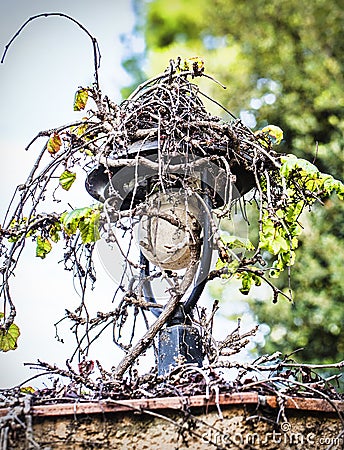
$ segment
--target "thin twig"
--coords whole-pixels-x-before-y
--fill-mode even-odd
[[[94,66],[95,72],[94,74],[97,88],[99,89],[98,71],[100,64],[100,54],[97,40],[82,24],[72,17],[66,14],[57,12],[53,12],[51,13],[46,13],[38,14],[29,18],[25,22],[12,37],[6,46],[1,59],[1,63],[4,63],[5,58],[10,47],[16,38],[20,35],[23,30],[28,24],[34,20],[41,18],[54,17],[61,17],[71,21],[83,30],[91,40],[93,48]]]

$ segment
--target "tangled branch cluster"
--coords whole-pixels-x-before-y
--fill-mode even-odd
[[[143,168],[152,174],[146,187],[148,194],[165,193],[176,188],[183,193],[187,211],[189,197],[194,195],[203,207],[205,192],[215,209],[209,216],[212,241],[219,254],[219,260],[214,269],[205,275],[206,279],[239,277],[242,283],[241,293],[247,294],[252,284],[259,285],[264,279],[272,288],[276,299],[280,292],[269,279],[269,275],[275,276],[293,264],[300,226],[298,222],[301,211],[316,200],[334,192],[344,198],[344,186],[332,177],[322,174],[312,165],[302,160],[275,152],[268,132],[254,133],[226,109],[200,90],[194,80],[198,77],[213,78],[205,73],[203,62],[196,57],[182,63],[172,61],[165,72],[141,85],[119,106],[102,94],[98,82],[98,56],[96,42],[92,37],[95,59],[96,82],[93,86],[78,89],[73,109],[83,110],[90,97],[94,105],[82,120],[39,133],[29,144],[28,148],[39,138],[48,137],[26,181],[18,187],[1,230],[2,283],[3,309],[0,342],[7,350],[15,348],[18,331],[13,324],[16,312],[9,285],[28,238],[36,240],[38,257],[45,258],[59,239],[64,242],[64,265],[73,272],[81,290],[81,303],[75,311],[66,311],[65,319],[72,320],[77,347],[71,359],[77,354],[80,362],[86,361],[90,346],[108,326],[113,328],[114,340],[127,354],[111,376],[119,380],[153,342],[156,335],[171,316],[195,277],[201,250],[198,242],[192,243],[190,261],[185,271],[177,272],[158,267],[147,274],[143,262],[131,259],[133,229],[139,219],[152,213],[179,228],[192,228],[190,224],[183,225],[177,215],[160,211],[140,194],[139,171]],[[99,312],[93,319],[89,314],[86,300],[88,288],[93,286],[96,277],[93,265],[93,249],[102,232],[117,248],[124,261],[124,270],[114,297],[118,305],[113,311]],[[75,180],[78,167],[89,173],[96,163],[107,191],[92,192],[102,203],[73,210],[68,209],[46,214],[42,207],[50,190],[58,206],[58,189],[69,190]],[[249,241],[222,235],[216,219],[231,218],[231,207],[234,199],[233,186],[243,195],[250,190],[259,212],[259,241],[254,247]],[[231,339],[218,346],[204,323],[200,320],[204,346],[210,364],[227,365],[218,359],[219,355],[228,356],[244,346]],[[164,280],[168,285],[169,302],[164,306],[148,301],[143,294],[143,285],[153,279]],[[116,172],[124,168],[132,168],[134,185],[128,198],[121,197],[114,185]],[[231,116],[229,121],[208,113],[202,98],[213,102]],[[134,346],[135,324],[140,313],[147,328],[146,334]],[[134,318],[129,340],[122,344],[122,330],[131,312]],[[159,306],[165,307],[158,319],[152,325],[145,312]],[[212,189],[205,188],[199,181],[202,171],[208,171],[212,179]],[[273,264],[269,267],[261,254],[267,251],[272,255]],[[217,196],[219,184],[228,196],[223,202]],[[125,248],[125,239],[118,237],[118,230],[129,237],[129,245]],[[243,248],[245,255],[235,253],[235,248]]]
[[[256,419],[269,422],[279,428],[281,423],[288,422],[287,402],[303,398],[312,398],[323,399],[336,414],[343,429],[344,420],[341,408],[343,396],[337,393],[332,384],[339,376],[326,377],[318,375],[317,370],[323,371],[329,368],[336,369],[343,367],[343,363],[326,366],[303,365],[294,362],[290,354],[281,360],[279,354],[262,357],[250,364],[233,363],[227,366],[239,372],[234,381],[225,380],[209,367],[200,368],[193,366],[180,367],[173,371],[166,377],[159,377],[153,372],[140,377],[136,371],[131,371],[129,375],[119,383],[112,379],[112,374],[105,371],[96,360],[99,376],[95,383],[90,377],[94,367],[90,362],[80,365],[78,374],[69,366],[69,370],[63,370],[45,363],[39,362],[33,367],[56,376],[51,386],[35,391],[28,386],[0,392],[0,408],[7,408],[7,414],[0,416],[1,444],[4,449],[15,438],[16,434],[24,431],[27,442],[38,447],[32,427],[32,407],[42,405],[54,405],[92,403],[99,406],[120,404],[127,399],[142,399],[170,397],[180,398],[180,407],[175,409],[184,420],[184,431],[187,424],[188,432],[195,438],[199,437],[195,429],[198,420],[188,403],[188,396],[204,395],[206,400],[215,400],[219,419],[223,418],[220,402],[220,394],[240,394],[257,392],[263,408],[256,408],[254,416],[249,416],[247,420]],[[278,406],[276,412],[264,407],[264,398],[275,395]],[[133,410],[141,413],[156,415],[154,411],[145,408],[132,406]],[[237,342],[240,338],[240,326],[227,338]],[[170,420],[163,411],[158,416],[163,419]],[[344,431],[340,431],[340,437]]]
[[[281,156],[273,150],[271,140],[262,134],[257,136],[239,120],[225,121],[207,112],[200,98],[205,95],[189,77],[206,76],[196,60],[190,71],[172,65],[166,72],[142,85],[120,105],[113,104],[107,97],[103,97],[97,85],[78,91],[75,104],[78,110],[84,108],[89,95],[94,101],[97,109],[88,111],[87,117],[80,121],[38,134],[28,147],[39,137],[49,136],[26,182],[17,188],[19,200],[2,231],[2,238],[11,242],[10,249],[3,242],[2,253],[4,259],[2,292],[4,296],[4,306],[10,306],[3,329],[8,330],[15,316],[15,307],[10,295],[9,282],[28,237],[36,237],[41,258],[51,251],[49,240],[56,241],[62,237],[66,242],[65,264],[79,280],[82,293],[82,303],[75,313],[67,312],[66,317],[75,322],[74,331],[77,337],[81,328],[86,325],[86,334],[78,337],[78,350],[85,354],[91,341],[87,334],[100,325],[120,327],[125,323],[129,308],[145,310],[156,305],[148,305],[142,295],[142,282],[135,285],[135,269],[140,269],[139,262],[131,261],[128,254],[112,230],[114,226],[132,234],[133,218],[147,214],[147,205],[144,200],[138,205],[132,203],[128,209],[123,211],[115,207],[118,193],[114,191],[105,202],[102,214],[98,207],[79,210],[66,214],[43,214],[39,208],[62,165],[65,169],[64,176],[74,181],[72,169],[79,165],[87,171],[93,161],[101,165],[111,187],[113,170],[119,167],[132,167],[136,170],[143,166],[158,173],[150,190],[164,191],[176,185],[175,174],[179,172],[178,182],[184,192],[200,195],[203,189],[194,182],[196,172],[211,164],[224,174],[229,186],[235,181],[243,192],[255,188],[260,214],[260,228],[267,226],[267,219],[272,220],[274,229],[283,228],[289,241],[287,248],[280,243],[289,259],[294,246],[288,223],[284,223],[279,211],[295,200],[289,195],[290,180],[280,178]],[[100,236],[97,230],[99,218],[108,232],[108,238],[114,240],[127,263],[125,269],[131,272],[129,286],[120,285],[125,294],[114,312],[100,313],[93,320],[88,317],[85,297],[88,283],[95,281],[92,259],[93,242]],[[240,260],[232,251],[233,243],[228,243],[222,239],[215,221],[211,217],[212,237],[219,251],[220,263],[207,278],[241,276],[245,290],[254,281],[257,285],[263,277],[278,292],[264,275],[264,262],[260,254],[260,246]],[[197,265],[195,256],[185,274],[179,275],[159,270],[147,276],[168,278],[171,288],[171,299],[160,322],[145,340],[145,347],[150,343],[180,300],[193,279]],[[298,183],[296,169],[293,181],[298,187],[296,216],[292,218],[293,226],[304,206],[314,200],[316,194],[312,193],[305,197],[305,188]],[[157,152],[155,159],[150,158],[142,151],[149,142],[156,142]],[[230,202],[215,213],[221,218],[231,216]],[[50,153],[52,157],[42,170],[41,165]],[[171,222],[179,220],[175,217],[164,218]],[[139,354],[134,353],[127,368]],[[121,346],[126,352],[132,346]],[[134,145],[135,154],[129,152]],[[212,193],[215,202],[216,189]],[[85,104],[77,106],[82,99]],[[248,245],[240,241],[239,246]]]

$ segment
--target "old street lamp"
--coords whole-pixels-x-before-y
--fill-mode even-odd
[[[205,108],[200,104],[190,82],[180,78],[173,83],[166,77],[160,85],[155,86],[145,95],[141,92],[131,105],[131,117],[135,108],[136,117],[140,114],[143,118],[140,133],[135,129],[130,140],[120,146],[113,144],[98,166],[89,172],[86,181],[86,190],[97,200],[111,205],[112,211],[128,213],[139,220],[138,244],[140,251],[140,276],[145,302],[156,303],[150,276],[152,267],[157,268],[173,281],[176,272],[187,270],[190,287],[164,328],[160,331],[158,348],[159,352],[158,373],[163,376],[179,363],[192,363],[201,366],[203,358],[202,343],[199,331],[192,321],[194,309],[207,281],[213,252],[213,228],[212,210],[228,206],[254,186],[254,175],[249,169],[251,162],[243,152],[241,159],[231,157],[228,137],[224,142],[204,141],[199,130],[205,127]],[[182,98],[184,105],[180,112],[176,106],[174,112],[180,114],[180,125],[176,139],[175,121],[163,119],[170,116],[171,111],[160,106],[187,88]],[[199,137],[196,144],[190,137],[191,126],[181,131],[186,116],[190,124],[190,114],[185,107],[188,101],[192,107],[193,134]],[[158,317],[162,311],[159,307],[150,309]],[[157,101],[154,96],[161,87],[162,93]],[[209,130],[214,122],[208,114]],[[229,125],[223,124],[224,128],[228,136]],[[200,124],[197,130],[197,119]]]
[[[96,200],[104,201],[113,197],[118,209],[122,211],[134,208],[144,203],[147,211],[142,214],[139,227],[139,237],[141,272],[142,278],[149,276],[150,263],[168,272],[184,269],[190,264],[193,253],[200,261],[198,272],[195,276],[194,286],[189,296],[179,306],[165,328],[159,334],[159,374],[165,374],[180,361],[202,365],[202,346],[198,328],[192,325],[192,312],[204,288],[210,267],[213,249],[211,231],[211,210],[232,202],[252,188],[253,184],[252,174],[244,170],[239,166],[233,166],[231,170],[233,177],[229,180],[225,169],[208,161],[204,161],[199,157],[193,161],[198,163],[196,168],[188,176],[185,171],[189,164],[179,155],[170,162],[171,171],[166,173],[165,185],[169,187],[162,192],[159,188],[159,173],[147,165],[120,166],[111,168],[100,165],[88,174],[86,185],[87,190]],[[158,141],[148,143],[136,142],[127,149],[126,158],[134,160],[139,153],[141,157],[158,164],[159,152]],[[145,300],[151,303],[156,301],[149,280],[144,282]],[[186,193],[184,188],[186,177],[189,184],[195,187],[194,192]],[[157,308],[152,311],[157,317],[161,311]]]

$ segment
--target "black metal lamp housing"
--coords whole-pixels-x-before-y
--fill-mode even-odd
[[[115,193],[121,198],[120,210],[127,210],[146,200],[148,187],[148,183],[158,175],[156,171],[144,165],[111,167],[107,168],[102,164],[90,171],[86,180],[86,189],[91,196],[101,202],[108,198]],[[223,206],[226,202],[234,200],[237,194],[243,195],[249,191],[255,185],[253,173],[246,169],[236,161],[231,162],[230,170],[236,179],[234,183],[236,189],[236,193],[230,200],[228,197],[229,188],[228,181],[228,174],[226,168],[220,166],[217,160],[214,164],[209,164],[206,168],[208,172],[208,182],[209,193],[211,194],[213,207],[216,208]],[[123,158],[133,159],[139,155],[156,163],[158,162],[159,146],[157,141],[152,141],[144,143],[137,141],[130,146],[122,155],[116,155],[116,159]],[[201,155],[184,155],[181,153],[169,158],[169,164],[185,164],[200,160]],[[178,186],[178,174],[180,178],[186,174],[182,170],[174,174],[174,187]],[[199,174],[204,171],[205,166],[199,165]],[[214,154],[213,148],[211,153]]]

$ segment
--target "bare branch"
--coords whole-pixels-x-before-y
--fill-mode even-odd
[[[96,85],[99,88],[98,70],[100,65],[100,55],[98,43],[95,37],[91,35],[89,31],[82,24],[72,17],[66,14],[57,12],[55,13],[46,13],[38,14],[29,18],[19,29],[13,36],[6,46],[1,59],[1,63],[4,63],[5,58],[10,47],[16,38],[20,35],[23,30],[28,24],[34,20],[41,18],[54,17],[61,17],[71,21],[84,31],[91,40],[93,49],[94,65],[95,73],[94,73]]]

